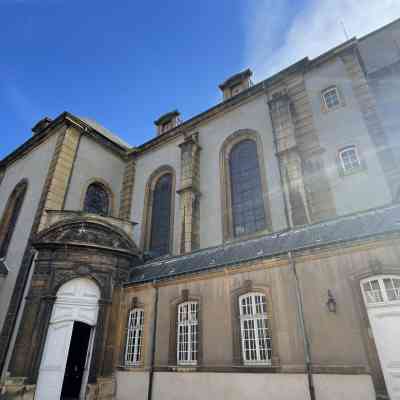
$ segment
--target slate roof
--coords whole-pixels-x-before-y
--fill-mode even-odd
[[[343,242],[349,242],[387,233],[400,232],[400,205],[391,206],[355,214],[311,225],[288,231],[276,233],[253,239],[240,241],[194,252],[187,255],[172,257],[167,257],[148,262],[132,269],[129,284],[138,284],[160,279],[169,279],[185,274],[196,273],[258,258],[266,258],[280,255],[290,250],[294,251]]]
[[[77,116],[79,119],[94,129],[113,142],[124,148],[130,148],[130,145],[128,144],[116,135],[95,121],[89,118]]]

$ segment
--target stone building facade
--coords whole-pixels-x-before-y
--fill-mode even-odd
[[[222,102],[184,122],[176,109],[155,120],[156,137],[133,148],[94,121],[64,112],[53,120],[45,117],[33,127],[33,136],[0,162],[0,337],[1,399],[200,399],[207,398],[240,399],[400,399],[400,352],[396,340],[400,331],[399,175],[400,169],[398,133],[400,122],[397,110],[400,76],[400,21],[396,21],[360,39],[352,39],[312,60],[307,58],[254,85],[249,68],[221,83]]]

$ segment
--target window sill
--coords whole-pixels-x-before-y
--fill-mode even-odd
[[[148,370],[141,364],[137,364],[139,365],[132,365],[130,366],[120,365],[115,368],[120,371],[138,372],[142,372]]]
[[[339,175],[341,178],[345,178],[349,176],[360,174],[364,173],[367,174],[367,168],[365,167],[358,167],[360,168],[355,168],[351,170],[347,171],[341,171],[339,174]]]
[[[269,227],[265,229],[252,233],[234,237],[234,236],[227,237],[224,241],[225,244],[238,242],[259,237],[272,233],[272,231]]]

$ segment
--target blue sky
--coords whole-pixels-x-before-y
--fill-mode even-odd
[[[350,36],[364,34],[400,16],[400,1],[382,0],[367,6],[365,0],[283,0],[276,2],[265,0],[140,1],[42,0],[0,0],[0,23],[2,33],[0,37],[0,106],[1,136],[0,159],[31,136],[30,128],[43,116],[55,117],[64,111],[93,118],[132,145],[137,145],[153,137],[155,133],[153,121],[163,113],[178,108],[184,120],[204,110],[221,100],[217,85],[226,78],[244,68],[252,67],[257,81],[307,55],[314,56],[345,40],[340,20],[344,22]]]

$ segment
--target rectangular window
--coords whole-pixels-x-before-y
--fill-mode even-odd
[[[348,173],[359,170],[362,167],[360,159],[357,150],[355,146],[349,146],[339,151],[339,157],[341,165],[341,167],[344,173]]]
[[[129,315],[127,331],[127,336],[125,352],[125,366],[136,366],[140,364],[142,359],[143,334],[144,322],[144,309],[134,309],[130,311]]]
[[[324,104],[328,110],[338,107],[340,104],[340,99],[339,95],[338,90],[336,87],[332,87],[325,89],[322,93],[322,95]]]
[[[271,341],[269,322],[266,306],[266,299],[265,295],[258,293],[250,293],[239,297],[241,336],[243,360],[246,365],[270,365],[272,353],[272,339]]]
[[[191,301],[180,304],[178,308],[177,340],[177,361],[179,365],[197,365],[198,341],[198,303]]]

